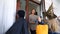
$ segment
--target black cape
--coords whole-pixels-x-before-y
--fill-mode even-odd
[[[19,18],[12,26],[5,34],[29,34],[27,23],[25,19],[23,18]]]

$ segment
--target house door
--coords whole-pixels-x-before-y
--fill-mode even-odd
[[[40,4],[38,0],[37,2],[33,0],[17,0],[17,8],[16,6],[17,9],[15,10],[22,10],[20,9],[25,10],[25,17],[28,22],[29,22],[29,14],[33,8],[36,9]]]
[[[24,10],[26,14],[25,16],[27,21],[28,21],[28,4],[29,0],[17,0],[16,7],[16,13],[17,13],[18,10]],[[16,21],[18,17],[17,14],[16,15]]]

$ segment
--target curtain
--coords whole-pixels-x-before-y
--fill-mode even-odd
[[[16,8],[16,0],[0,0],[0,34],[2,34],[6,32],[13,24],[15,20]]]

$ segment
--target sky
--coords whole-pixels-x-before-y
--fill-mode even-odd
[[[60,0],[53,0],[54,6],[54,13],[58,16],[60,16]]]
[[[53,7],[54,9],[53,10],[55,14],[59,17],[60,15],[60,3],[59,5],[60,1],[60,0],[45,0],[45,7],[47,11],[48,9],[52,2],[53,2]]]

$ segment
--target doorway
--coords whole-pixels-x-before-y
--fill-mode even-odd
[[[17,7],[16,11],[17,9],[16,13],[18,10],[24,10],[25,12],[25,17],[28,22],[29,20],[29,15],[31,11],[33,8],[37,10],[35,11],[37,11],[39,16],[40,12],[39,14],[40,8],[40,4],[38,0],[37,2],[33,0],[17,0],[16,9]]]

